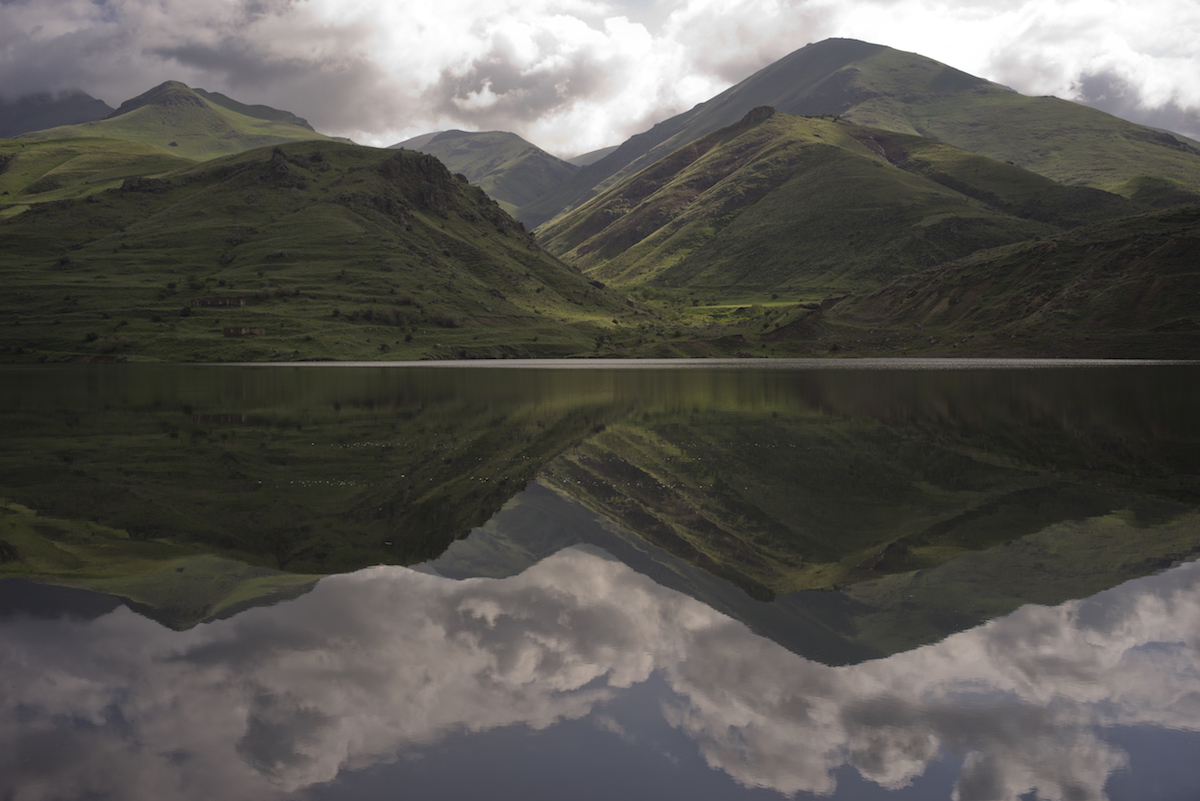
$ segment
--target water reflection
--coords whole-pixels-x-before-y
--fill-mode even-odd
[[[661,549],[695,564],[761,600],[804,589],[831,588],[930,567],[1068,521],[1126,512],[1132,528],[1163,525],[1195,506],[1200,494],[1200,422],[1191,399],[1200,393],[1200,370],[1183,365],[1016,369],[687,369],[247,368],[203,366],[96,365],[74,368],[5,369],[0,391],[0,499],[11,529],[0,534],[0,571],[100,589],[145,603],[170,625],[184,627],[243,606],[250,591],[272,599],[299,592],[306,584],[267,578],[263,568],[317,576],[381,563],[410,564],[431,558],[488,521],[535,481]],[[177,563],[203,553],[254,565],[252,572],[215,562]],[[1187,556],[1186,546],[1145,554],[1149,564]],[[163,594],[184,581],[195,589]]]
[[[453,776],[459,795],[498,794],[459,770],[527,732],[519,753],[548,784],[526,795],[583,798],[572,777],[592,775],[591,797],[710,798],[801,793],[990,799],[1144,797],[1146,731],[1160,760],[1200,743],[1197,657],[1200,535],[1200,371],[1193,366],[1004,370],[649,369],[243,368],[110,366],[4,370],[0,382],[0,574],[113,593],[129,604],[0,584],[0,798],[371,798],[425,775],[438,799]],[[1200,771],[1183,762],[1158,797],[1173,801],[1200,787]]]
[[[854,666],[830,667],[797,656],[693,599],[662,587],[601,552],[576,546],[508,579],[450,580],[395,566],[326,578],[304,598],[175,633],[122,608],[91,621],[10,619],[0,624],[5,689],[0,727],[0,782],[14,798],[285,798],[367,767],[393,765],[397,782],[404,776],[406,753],[462,732],[486,734],[512,725],[543,729],[576,719],[634,738],[640,722],[619,712],[621,696],[659,681],[658,707],[663,720],[691,741],[710,769],[724,773],[743,788],[830,795],[847,767],[880,789],[908,788],[940,760],[960,760],[952,797],[971,799],[1102,799],[1111,776],[1129,766],[1129,757],[1108,735],[1121,727],[1154,727],[1177,732],[1196,732],[1200,708],[1200,565],[1190,564],[1058,607],[1030,606],[933,645]],[[488,776],[480,776],[479,794],[488,792]],[[577,751],[581,766],[593,755]]]

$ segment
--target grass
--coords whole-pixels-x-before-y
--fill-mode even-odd
[[[32,204],[85,197],[103,190],[119,188],[127,178],[152,176],[190,165],[190,160],[151,145],[135,142],[93,138],[38,142],[0,140],[0,218],[6,218],[25,210]]]
[[[453,173],[463,173],[472,184],[480,187],[516,218],[521,219],[520,208],[549,191],[576,171],[575,166],[551,155],[511,133],[497,131],[481,132],[446,131],[431,137],[420,137],[421,142],[412,149],[438,157]]]
[[[1196,317],[1194,300],[1200,293],[1200,278],[1193,255],[1200,246],[1200,206],[1190,205],[1102,223],[1047,238],[980,253],[907,278],[837,309],[833,318],[859,331],[876,330],[940,340],[944,345],[972,338],[975,352],[1057,345],[1052,352],[1194,358],[1200,353],[1200,320]]]
[[[538,231],[545,246],[590,274],[627,288],[647,283],[698,290],[703,294],[744,293],[747,289],[796,295],[849,282],[868,286],[984,248],[1050,234],[1095,219],[1125,215],[1144,208],[1104,193],[1063,187],[1034,174],[921,138],[890,134],[826,119],[777,114],[748,119],[687,146]]]
[[[325,136],[276,114],[267,113],[267,118],[254,115],[264,113],[236,103],[222,104],[200,95],[179,82],[167,82],[124,104],[114,116],[97,121],[27,133],[17,139],[24,141],[39,141],[72,138],[101,138],[144,143],[191,160],[207,160],[269,145],[295,141],[328,140]]]
[[[753,109],[769,105],[782,112],[810,116],[833,115],[869,128],[924,137],[1020,167],[1064,184],[1099,188],[1153,204],[1181,201],[1200,191],[1200,152],[1175,137],[1122,120],[1094,109],[1049,97],[1029,98],[921,56],[843,38],[811,44],[775,62],[717,96],[627,141],[610,157],[585,169],[524,209],[539,226],[605,192],[676,151],[734,123]],[[1169,191],[1144,192],[1143,178],[1171,181]]]
[[[409,152],[377,150],[326,141],[260,150],[192,166],[71,201],[41,203],[0,223],[6,246],[0,265],[6,285],[4,359],[153,359],[171,361],[233,361],[272,359],[403,359],[587,354],[596,336],[637,317],[618,294],[595,285],[550,257],[482,192],[458,181],[433,159]],[[240,297],[246,305],[232,308],[192,307],[192,300]],[[266,328],[266,335],[244,339],[225,337],[224,327]]]
[[[1200,153],[1178,139],[1084,106],[1051,97],[1027,97],[987,82],[972,82],[964,78],[947,83],[947,68],[913,54],[884,49],[858,64],[853,84],[873,96],[845,112],[843,116],[861,124],[915,134],[945,142],[1002,162],[1008,162],[1065,184],[1086,186],[1134,195],[1127,183],[1148,176],[1173,179],[1189,192],[1200,193]]]

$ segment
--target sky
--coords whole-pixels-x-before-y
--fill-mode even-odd
[[[305,117],[318,131],[381,147],[436,130],[509,130],[558,155],[569,156],[612,145],[694,106],[807,43],[834,37],[852,38],[915,52],[1032,95],[1051,95],[1087,103],[1123,117],[1200,138],[1200,2],[1186,0],[476,0],[0,0],[0,98],[78,88],[115,106],[170,78],[247,103],[271,105]]]

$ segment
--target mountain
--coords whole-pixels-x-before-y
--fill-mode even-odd
[[[291,141],[327,139],[311,129],[305,121],[289,113],[262,106],[245,106],[221,95],[194,90],[177,81],[168,81],[124,103],[105,119],[74,125],[61,126],[24,134],[22,140],[41,140],[86,137],[96,137],[144,142],[194,160],[206,160],[263,146]]]
[[[876,337],[858,335],[871,330],[906,331],[905,339],[936,340],[944,350],[967,346],[979,353],[1036,352],[1037,343],[1056,356],[1094,355],[1193,359],[1200,351],[1200,277],[1195,255],[1200,252],[1200,203],[1090,225],[1051,237],[987,251],[903,277],[868,295],[834,308],[828,319],[835,331],[838,322],[851,326],[839,331],[868,343]]]
[[[175,361],[274,358],[422,358],[519,355],[561,356],[590,351],[599,332],[636,313],[617,295],[571,269],[538,247],[529,234],[480,190],[453,176],[432,156],[317,140],[256,150],[190,166],[155,177],[136,177],[82,200],[41,203],[0,222],[0,273],[7,289],[0,307],[14,326],[6,331],[3,352],[10,358],[151,358]]]
[[[863,125],[931,138],[1036,172],[1061,183],[1090,186],[1157,203],[1179,202],[1179,192],[1200,195],[1200,152],[1181,137],[1131,123],[1090,108],[1051,97],[1028,97],[922,56],[855,40],[831,39],[795,51],[706,102],[630,138],[609,155],[589,165],[523,210],[530,224],[539,225],[705,135],[738,121],[753,108],[769,105],[783,112],[808,116],[835,115]]]
[[[14,100],[0,99],[0,139],[11,138],[24,133],[60,126],[84,123],[100,119],[111,113],[113,109],[105,103],[79,90],[73,90],[53,95],[49,93],[41,93],[23,96]]]
[[[392,146],[426,153],[439,159],[453,172],[464,174],[470,183],[483,189],[507,211],[522,220],[521,207],[544,194],[575,173],[577,167],[536,147],[515,134],[499,131],[475,133],[454,130],[423,135]]]
[[[251,118],[279,122],[304,128],[313,131],[312,127],[306,120],[295,115],[288,111],[280,110],[261,104],[245,105],[221,93],[209,92],[199,88],[191,90],[198,95],[226,109]]]
[[[541,228],[538,239],[545,247],[594,276],[621,284],[651,282],[719,294],[725,288],[793,291],[850,280],[884,281],[916,268],[938,264],[982,249],[1048,235],[1090,221],[1127,215],[1146,208],[1115,195],[1083,187],[1066,187],[1040,175],[918,136],[891,133],[830,118],[798,117],[765,107],[751,111],[741,121],[691,143]]]

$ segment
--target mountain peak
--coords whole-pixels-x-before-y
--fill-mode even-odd
[[[134,98],[126,101],[115,111],[105,119],[111,119],[131,112],[139,108],[149,106],[184,107],[189,106],[207,108],[206,104],[203,98],[186,85],[177,81],[171,80],[163,83]]]

